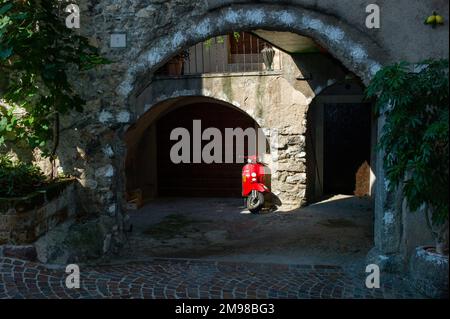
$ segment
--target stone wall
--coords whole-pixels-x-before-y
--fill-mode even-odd
[[[71,78],[88,103],[84,115],[75,114],[62,119],[63,128],[59,156],[61,170],[77,177],[82,185],[79,189],[80,209],[102,216],[121,230],[123,226],[124,188],[124,164],[126,156],[126,148],[123,138],[129,126],[137,120],[133,100],[154,71],[178,51],[213,36],[237,30],[265,29],[296,32],[313,38],[367,84],[381,65],[404,59],[412,62],[425,58],[448,58],[448,27],[433,29],[423,24],[423,19],[436,9],[448,22],[448,1],[392,0],[320,0],[257,1],[227,0],[204,0],[200,1],[182,0],[128,0],[119,2],[115,0],[81,0],[81,33],[89,37],[92,44],[96,45],[114,63]],[[380,256],[385,250],[384,237],[395,241],[397,237],[384,236],[391,231],[382,223],[383,217],[391,208],[381,164],[377,168],[377,187],[375,245]],[[366,6],[375,2],[381,6],[381,29],[369,29],[365,28]],[[128,46],[124,48],[110,48],[110,35],[115,32],[126,32]],[[396,218],[393,223],[401,225],[401,218]]]
[[[60,224],[74,217],[76,213],[75,184],[71,183],[54,198],[44,202],[44,204],[24,210],[21,208],[36,199],[24,199],[14,202],[8,209],[6,204],[2,205],[3,209],[0,210],[0,244],[24,245],[33,243],[39,238]]]

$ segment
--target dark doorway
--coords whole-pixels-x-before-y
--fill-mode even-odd
[[[222,149],[225,149],[225,128],[240,128],[245,129],[251,127],[255,128],[255,121],[242,112],[227,106],[211,103],[198,103],[180,107],[159,119],[157,123],[157,152],[158,192],[159,196],[184,196],[207,197],[239,197],[241,193],[241,177],[242,163],[214,163],[210,164],[203,163],[192,163],[192,153],[191,157],[191,163],[174,164],[170,158],[170,150],[177,141],[170,141],[170,134],[172,130],[179,127],[186,128],[190,133],[192,147],[193,129],[193,120],[201,120],[202,131],[210,127],[218,128],[221,132],[223,137]],[[202,141],[202,148],[210,142]],[[225,158],[223,150],[223,162]]]
[[[357,103],[335,103],[331,104],[324,104],[324,195],[343,194],[363,196],[370,194],[370,168],[371,122],[371,104],[367,103],[355,104]]]

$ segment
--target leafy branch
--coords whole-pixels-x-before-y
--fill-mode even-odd
[[[367,89],[367,96],[377,98],[376,110],[379,114],[383,113],[387,117],[379,145],[385,152],[384,165],[391,190],[403,185],[403,193],[410,208],[415,211],[424,205],[432,210],[433,223],[442,224],[448,220],[449,210],[449,121],[449,95],[448,60],[427,60],[415,65],[404,62],[383,68],[376,75]]]
[[[4,104],[0,103],[0,145],[10,141],[20,144],[27,145],[33,149],[37,147],[41,149],[44,155],[54,160],[59,140],[59,116],[73,111],[82,112],[85,102],[74,89],[70,83],[67,76],[69,69],[75,66],[81,72],[110,62],[100,56],[97,49],[90,44],[87,38],[78,35],[66,27],[62,17],[58,15],[59,0],[26,0],[20,1],[0,0],[0,78],[6,79],[6,86],[1,96]]]

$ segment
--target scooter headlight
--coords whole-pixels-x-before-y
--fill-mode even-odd
[[[251,172],[251,177],[255,178],[257,175],[254,171],[252,174]]]

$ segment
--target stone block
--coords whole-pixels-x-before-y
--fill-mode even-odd
[[[306,171],[306,167],[304,163],[296,161],[292,161],[288,160],[287,161],[279,162],[278,165],[278,169],[279,171],[296,172],[304,172]]]
[[[448,256],[441,255],[434,252],[428,247],[417,247],[410,259],[410,275],[414,287],[427,296],[431,298],[437,298],[448,299],[449,295],[448,289],[449,283],[449,260]]]
[[[287,183],[295,184],[302,183],[302,184],[306,183],[306,173],[302,173],[293,175],[287,177],[286,180]]]

